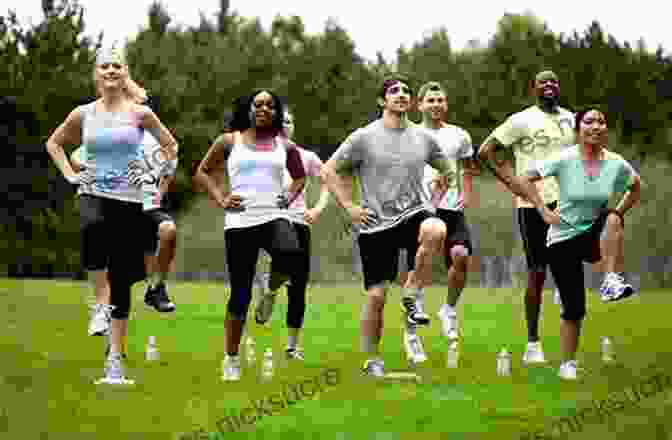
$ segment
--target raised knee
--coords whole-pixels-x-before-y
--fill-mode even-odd
[[[159,226],[159,235],[160,239],[165,240],[174,240],[177,232],[175,223],[171,222],[162,222]]]
[[[451,258],[456,265],[462,266],[466,266],[467,262],[467,258],[469,257],[469,250],[465,246],[461,245],[455,245],[450,250],[450,254]]]
[[[446,224],[437,218],[432,218],[424,221],[421,226],[420,231],[420,242],[424,244],[430,244],[436,246],[444,241],[447,234]]]
[[[606,223],[608,228],[614,230],[621,230],[622,228],[621,220],[619,216],[617,214],[613,213],[609,213],[607,217]]]

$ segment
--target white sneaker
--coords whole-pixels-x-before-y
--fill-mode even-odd
[[[420,336],[416,334],[412,334],[405,330],[404,333],[404,344],[407,356],[407,360],[417,364],[427,361],[427,357],[424,350]]]
[[[239,381],[241,377],[241,367],[240,356],[232,356],[226,355],[223,361],[222,366],[222,380],[227,381]]]
[[[442,332],[444,336],[450,340],[457,340],[459,336],[458,329],[457,313],[454,308],[450,307],[448,304],[444,304],[438,312],[438,316],[442,324]]]
[[[542,348],[541,341],[536,342],[528,343],[527,348],[522,360],[524,364],[528,365],[531,364],[541,364],[546,362]]]
[[[96,304],[90,308],[92,313],[89,325],[88,332],[89,336],[104,336],[109,335],[111,323],[111,312],[114,308],[114,306],[102,304]]]
[[[572,360],[564,362],[560,365],[559,371],[559,375],[562,379],[571,380],[577,380],[577,369],[578,369],[576,360]]]
[[[111,355],[107,358],[105,368],[105,373],[103,378],[99,379],[93,383],[97,384],[128,385],[132,385],[136,383],[124,375],[124,367],[121,355]]]
[[[381,378],[385,376],[384,367],[384,362],[381,360],[367,360],[363,367],[363,373],[367,376],[375,377],[377,378]]]
[[[630,297],[634,292],[633,286],[625,281],[624,277],[616,273],[607,273],[601,286],[600,291],[603,302],[609,302],[621,300]]]

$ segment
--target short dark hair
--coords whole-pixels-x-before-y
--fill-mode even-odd
[[[423,99],[426,94],[431,91],[434,92],[440,92],[446,95],[445,90],[439,82],[434,81],[430,81],[421,86],[418,93],[418,99]]]
[[[386,76],[383,80],[379,89],[378,97],[384,99],[388,89],[396,83],[401,82],[407,85],[411,91],[411,95],[413,95],[413,85],[410,78],[406,75],[402,73],[395,73]]]
[[[230,125],[231,131],[243,131],[252,127],[249,117],[249,111],[255,97],[259,94],[265,92],[272,96],[275,113],[272,122],[272,129],[278,133],[282,132],[283,126],[284,105],[278,95],[269,89],[264,88],[255,90],[252,94],[240,97],[235,100],[233,104],[234,109]]]
[[[605,121],[608,126],[608,119],[607,114],[603,107],[598,104],[590,105],[583,106],[578,109],[575,114],[575,132],[578,133],[580,128],[580,124],[583,118],[588,112],[593,111],[597,111],[601,113],[604,117]]]

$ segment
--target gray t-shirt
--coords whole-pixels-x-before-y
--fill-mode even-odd
[[[360,225],[359,233],[373,233],[393,227],[409,217],[423,210],[434,212],[435,210],[423,187],[424,166],[428,164],[445,174],[455,175],[449,159],[441,149],[435,137],[427,129],[413,124],[405,128],[385,128],[381,118],[353,132],[339,147],[330,158],[336,161],[336,171],[340,174],[350,174],[359,177],[361,206],[374,212],[375,222],[371,225]]]

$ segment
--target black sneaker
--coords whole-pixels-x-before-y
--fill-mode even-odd
[[[170,300],[167,294],[166,288],[164,283],[159,283],[156,287],[152,288],[151,285],[147,288],[144,301],[147,306],[153,308],[159,312],[173,312],[176,307]]]
[[[289,348],[285,350],[287,360],[298,360],[302,361],[305,360],[304,354],[301,350],[294,348]]]
[[[407,323],[413,325],[420,325],[425,326],[429,324],[430,322],[429,316],[425,313],[418,311],[416,306],[415,299],[411,297],[403,297],[401,305],[406,317]]]

